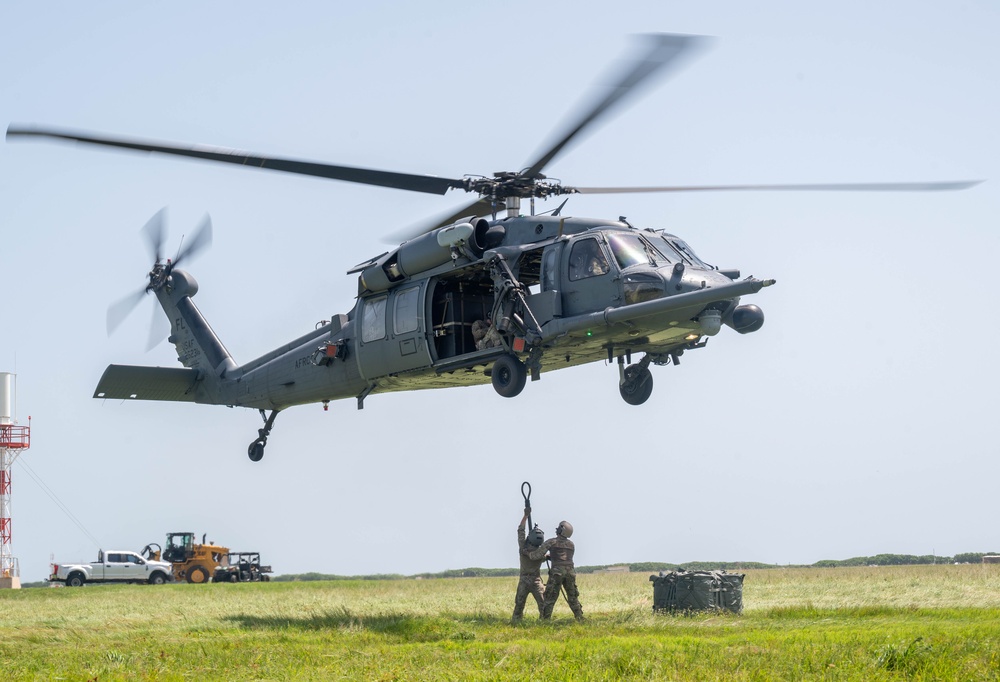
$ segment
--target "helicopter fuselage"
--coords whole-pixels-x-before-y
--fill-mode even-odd
[[[726,324],[743,333],[759,329],[764,317],[757,306],[739,306],[740,297],[771,283],[749,278],[738,282],[738,271],[722,271],[701,261],[683,240],[662,232],[636,229],[625,222],[553,216],[523,216],[494,220],[472,217],[422,236],[351,270],[359,275],[359,296],[350,313],[336,315],[313,331],[243,366],[236,364],[191,299],[198,287],[190,273],[175,269],[154,291],[171,321],[171,339],[184,370],[110,366],[94,397],[181,400],[279,411],[290,406],[356,397],[360,408],[368,395],[386,392],[476,385],[493,382],[498,392],[509,397],[520,392],[528,373],[533,380],[550,371],[597,361],[620,362],[620,387],[630,380],[624,364],[640,353],[644,380],[650,364],[675,364],[684,351],[701,347]],[[513,372],[514,386],[496,384],[497,363],[505,373]]]

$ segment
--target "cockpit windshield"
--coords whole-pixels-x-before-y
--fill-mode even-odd
[[[608,241],[619,267],[623,269],[640,264],[651,265],[655,263],[654,251],[637,234],[621,233],[608,235]]]
[[[694,266],[710,270],[715,268],[701,260],[694,252],[688,244],[679,238],[662,234],[662,245],[658,243],[657,247],[668,249],[671,254],[675,253],[680,255],[683,260]]]

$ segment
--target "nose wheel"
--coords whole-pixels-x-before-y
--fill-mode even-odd
[[[258,438],[253,441],[248,447],[248,455],[250,460],[254,462],[260,461],[264,455],[264,450],[278,410],[272,410],[269,416],[265,416],[265,410],[261,409],[260,412],[262,419],[264,419],[264,427],[258,430]]]

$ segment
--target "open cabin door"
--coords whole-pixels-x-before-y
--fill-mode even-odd
[[[484,321],[490,316],[494,301],[489,280],[469,278],[443,278],[432,280],[433,293],[431,307],[431,313],[434,344],[435,359],[439,361],[476,352],[478,350],[472,333],[473,325],[476,321]]]

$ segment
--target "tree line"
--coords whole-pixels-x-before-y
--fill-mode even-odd
[[[577,566],[577,572],[583,574],[598,572],[621,566],[627,566],[630,572],[654,572],[679,570],[692,571],[720,570],[735,571],[751,569],[847,567],[969,563],[982,563],[982,556],[1000,554],[996,552],[968,552],[951,556],[888,554],[856,557],[842,560],[823,560],[807,565],[784,565],[755,562],[711,562],[701,561],[681,563],[657,562],[641,562],[594,566]],[[426,572],[412,575],[392,574],[378,574],[346,576],[313,572],[298,574],[275,575],[271,580],[278,581],[352,580],[402,580],[477,577],[516,577],[520,570],[516,568],[488,568],[472,567],[463,569],[453,569],[435,573]]]

